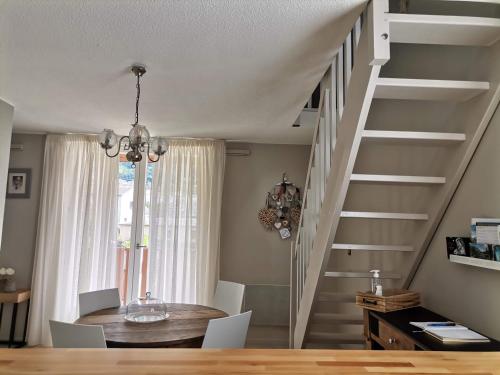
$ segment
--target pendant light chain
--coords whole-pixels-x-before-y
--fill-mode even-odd
[[[136,87],[137,91],[136,100],[135,121],[134,126],[139,124],[139,109],[140,91],[140,76],[141,76],[140,72],[137,72],[137,80]]]

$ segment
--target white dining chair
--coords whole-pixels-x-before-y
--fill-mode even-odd
[[[233,282],[219,280],[217,285],[216,290],[214,297],[214,307],[225,312],[229,315],[233,315],[240,314],[242,309],[244,295],[245,289],[245,285]]]
[[[203,342],[202,348],[217,348],[221,349],[228,348],[244,348],[245,346],[246,338],[252,311],[249,311],[244,313],[222,318],[210,320],[207,329]]]
[[[53,320],[49,320],[50,329],[52,338],[53,348],[105,348],[107,347],[102,326],[94,325],[86,325],[67,323]]]
[[[119,292],[118,288],[111,288],[113,289],[108,289],[89,292],[79,294],[79,306],[80,316],[83,316],[92,312],[103,309],[115,307],[119,307],[121,304]]]

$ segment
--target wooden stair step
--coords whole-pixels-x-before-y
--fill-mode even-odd
[[[445,177],[418,176],[394,175],[365,174],[364,174],[351,174],[351,182],[360,182],[383,183],[410,184],[443,184],[447,181]]]
[[[374,141],[399,141],[397,142],[406,141],[428,142],[453,143],[462,142],[466,140],[466,135],[463,133],[430,132],[410,131],[375,130],[364,130],[362,134],[363,140]]]
[[[359,314],[332,313],[314,313],[313,316],[313,320],[317,322],[317,321],[324,322],[330,322],[346,324],[363,324],[363,316]]]
[[[288,348],[289,344],[289,328],[286,326],[261,326],[251,325],[248,330],[247,338],[245,348]]]
[[[342,211],[340,217],[343,218],[349,218],[372,219],[383,219],[406,220],[428,220],[428,215],[419,213],[399,213],[377,212],[373,212],[351,211]]]
[[[356,298],[355,294],[351,293],[331,292],[320,292],[318,297],[318,301],[321,302],[327,302],[348,303],[355,303]]]
[[[500,38],[500,19],[492,18],[436,15],[404,14],[388,13],[387,17],[390,29],[390,43],[436,44],[443,45],[482,46],[490,46],[496,43]]]
[[[414,251],[414,247],[407,245],[381,245],[359,244],[349,244],[334,243],[332,246],[332,250],[343,250],[366,251],[395,251],[410,252]]]
[[[327,271],[324,275],[325,277],[340,278],[369,278],[374,277],[372,273],[364,271]],[[380,272],[380,279],[400,279],[401,275],[396,273],[386,272]]]
[[[308,341],[312,342],[316,342],[320,341],[324,342],[328,342],[332,344],[359,344],[364,343],[364,338],[362,334],[344,333],[336,333],[314,332],[314,331],[309,333],[308,337]]]
[[[418,79],[393,78],[380,78],[377,80],[374,98],[379,99],[392,99],[425,100],[466,101],[490,89],[490,82],[468,81],[436,80]]]

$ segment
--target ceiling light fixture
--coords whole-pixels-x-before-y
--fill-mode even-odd
[[[157,162],[162,155],[166,153],[168,146],[167,139],[160,137],[150,137],[150,133],[145,126],[139,124],[139,111],[140,89],[140,79],[146,72],[145,66],[133,65],[130,70],[137,78],[136,88],[137,90],[135,112],[135,122],[131,124],[132,128],[127,136],[123,136],[119,139],[112,129],[106,129],[100,134],[99,141],[101,146],[105,151],[107,156],[112,158],[119,155],[123,146],[123,151],[128,151],[125,158],[134,165],[142,160],[142,153],[146,152],[150,162]],[[118,149],[115,154],[110,154],[109,151],[118,143]],[[151,158],[151,152],[158,157],[155,159]]]

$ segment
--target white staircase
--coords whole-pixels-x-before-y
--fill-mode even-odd
[[[327,347],[350,348],[363,346],[361,311],[354,304],[356,290],[368,290],[371,269],[380,268],[385,287],[408,287],[447,207],[499,102],[500,19],[389,13],[388,0],[372,0],[338,51],[320,84],[321,95],[312,145],[303,206],[297,238],[291,249],[291,292],[290,341],[292,347]],[[451,58],[436,65],[431,61],[450,51],[452,57],[463,53],[464,61]],[[429,66],[414,64],[412,58],[429,52]],[[467,63],[467,53],[473,53],[477,62],[472,65]],[[437,79],[443,76],[455,79]]]

